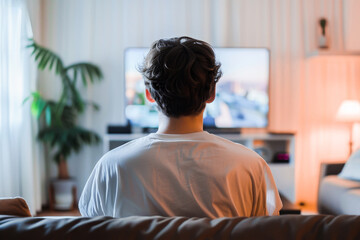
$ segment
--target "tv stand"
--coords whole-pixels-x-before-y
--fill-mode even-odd
[[[224,128],[208,127],[204,127],[204,131],[206,131],[210,133],[218,135],[223,134],[239,134],[241,133],[241,129],[239,128]]]

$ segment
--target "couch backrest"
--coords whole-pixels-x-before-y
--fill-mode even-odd
[[[360,216],[353,216],[345,215],[341,216],[319,215],[310,216],[292,215],[256,217],[246,218],[242,217],[234,218],[222,218],[216,219],[177,217],[129,217],[116,219],[109,217],[83,218],[43,218],[39,217],[23,218],[2,215],[0,218],[0,239],[165,239],[261,239],[305,239],[309,240],[314,239],[360,239]]]

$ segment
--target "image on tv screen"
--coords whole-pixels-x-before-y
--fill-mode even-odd
[[[221,68],[223,75],[217,84],[216,89],[216,97],[214,103],[207,104],[204,114],[204,126],[208,127],[223,128],[262,128],[267,126],[268,122],[269,99],[268,95],[270,54],[268,49],[264,48],[214,48],[216,56],[216,60],[221,63]],[[148,48],[127,48],[124,55],[126,100],[125,115],[132,126],[147,128],[157,128],[158,124],[158,111],[155,103],[151,103],[145,99],[145,87],[142,75],[138,72],[137,67],[141,64],[149,50]]]

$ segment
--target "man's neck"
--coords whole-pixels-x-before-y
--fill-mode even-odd
[[[157,133],[166,134],[183,134],[190,133],[199,132],[203,131],[203,115],[201,112],[201,114],[194,116],[182,116],[178,118],[168,117],[164,115],[160,114],[159,123],[159,128],[157,132]]]

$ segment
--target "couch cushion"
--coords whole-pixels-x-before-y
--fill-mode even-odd
[[[319,206],[318,212],[325,214],[342,214],[341,200],[349,190],[356,189],[360,189],[360,182],[348,180],[341,178],[336,175],[331,175],[324,178],[321,182],[319,188],[319,194],[318,201],[319,201],[318,208]]]
[[[13,215],[17,216],[30,217],[31,215],[30,211],[26,202],[23,198],[19,197],[14,197],[16,198],[0,198],[0,215]]]
[[[161,217],[157,216],[149,217],[133,217],[117,218],[105,217],[87,218],[81,217],[68,219],[64,218],[60,219],[34,218],[23,218],[4,216],[0,216],[0,239],[35,239],[125,239],[129,240],[136,239],[161,239],[165,240],[172,239],[224,239],[229,240],[234,239],[305,239],[309,240],[316,239],[360,239],[360,216],[334,216],[318,215],[312,216],[290,215],[272,216],[244,218],[246,217],[212,219],[206,218],[168,217]]]
[[[340,202],[340,206],[343,214],[345,214],[360,215],[360,189],[352,189],[354,190],[350,190],[344,194],[341,198]]]
[[[339,175],[339,177],[346,179],[360,181],[360,149],[359,149],[352,154],[346,162],[344,167]]]

